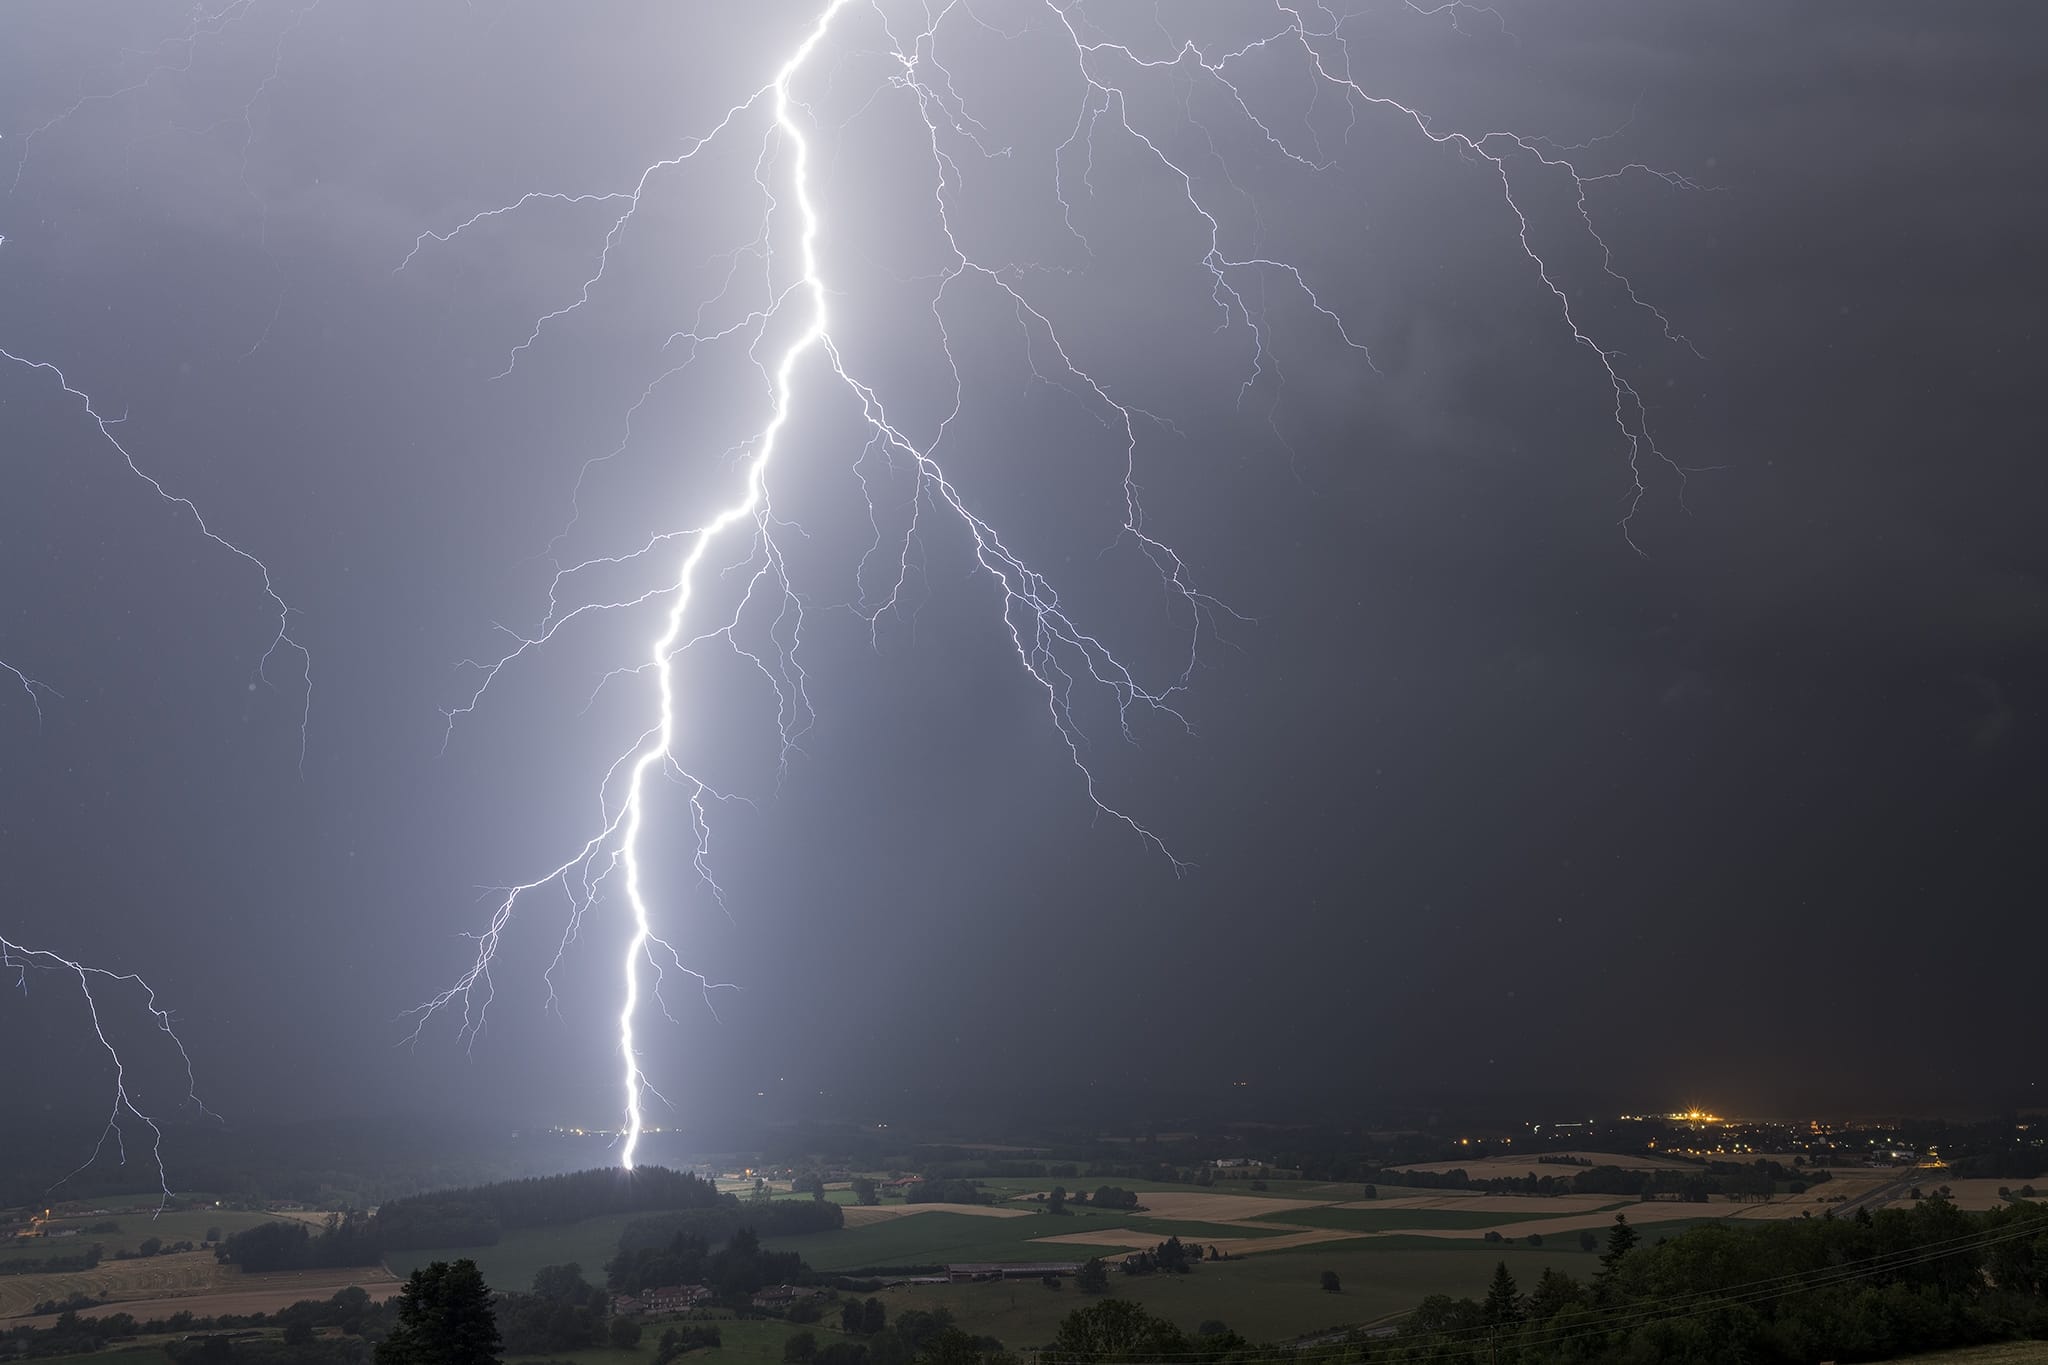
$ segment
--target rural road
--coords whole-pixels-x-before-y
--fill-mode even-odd
[[[1849,1217],[1862,1208],[1876,1209],[1907,1197],[1913,1187],[1929,1178],[1924,1168],[1915,1167],[1909,1169],[1897,1180],[1876,1188],[1836,1206],[1833,1211],[1836,1217]]]

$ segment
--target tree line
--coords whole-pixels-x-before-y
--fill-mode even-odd
[[[301,1222],[273,1221],[230,1235],[215,1248],[218,1261],[252,1272],[374,1265],[389,1251],[496,1244],[502,1230],[569,1223],[607,1214],[660,1210],[661,1223],[647,1228],[640,1219],[626,1227],[626,1241],[660,1247],[685,1228],[713,1242],[723,1242],[745,1225],[767,1235],[826,1230],[844,1224],[839,1205],[812,1201],[763,1201],[744,1205],[692,1174],[644,1166],[630,1173],[609,1169],[496,1184],[392,1201],[374,1214],[331,1215],[318,1232]]]
[[[806,1276],[807,1268],[796,1252],[773,1252],[762,1249],[759,1236],[752,1228],[740,1228],[716,1251],[702,1235],[688,1231],[678,1232],[664,1247],[624,1249],[606,1266],[607,1286],[614,1293],[633,1294],[670,1285],[706,1285],[729,1306],[741,1306],[766,1285],[797,1282]]]
[[[696,1175],[660,1167],[639,1167],[631,1171],[603,1168],[556,1176],[495,1183],[388,1201],[378,1209],[376,1220],[384,1247],[391,1250],[492,1245],[501,1231],[566,1224],[595,1216],[714,1206],[736,1202]]]
[[[1741,1226],[1720,1222],[1698,1226],[1653,1247],[1639,1247],[1637,1231],[1621,1216],[1610,1231],[1598,1272],[1586,1283],[1549,1268],[1526,1294],[1500,1263],[1483,1301],[1433,1296],[1410,1315],[1394,1343],[1365,1350],[1363,1361],[1441,1365],[1555,1365],[1593,1360],[1623,1360],[1648,1365],[1737,1360],[1753,1365],[1798,1365],[1819,1359],[1870,1360],[2015,1338],[2048,1337],[2048,1206],[2022,1203],[1974,1215],[1937,1199],[1900,1209]]]
[[[1414,1188],[1476,1190],[1491,1193],[1541,1195],[1590,1194],[1654,1199],[1661,1197],[1702,1203],[1716,1196],[1763,1196],[1781,1188],[1796,1194],[1833,1178],[1824,1168],[1790,1168],[1761,1157],[1752,1163],[1710,1162],[1702,1167],[1645,1169],[1599,1166],[1575,1170],[1573,1174],[1475,1177],[1462,1168],[1439,1172],[1384,1169],[1368,1173],[1372,1183]]]

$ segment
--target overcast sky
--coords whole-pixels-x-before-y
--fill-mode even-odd
[[[1050,9],[985,0],[940,30],[940,57],[994,158],[948,131],[953,222],[1113,395],[1172,421],[1139,424],[1145,526],[1242,619],[1205,638],[1184,709],[1193,734],[1142,715],[1122,742],[1098,696],[1077,710],[1103,800],[1143,822],[1190,868],[1093,808],[957,526],[927,512],[912,610],[867,623],[856,573],[869,541],[898,533],[905,483],[870,522],[854,462],[867,438],[844,392],[812,363],[774,484],[815,721],[778,784],[772,692],[714,648],[686,672],[684,762],[751,799],[714,811],[725,911],[689,878],[688,811],[668,786],[649,807],[658,914],[690,964],[738,986],[713,1014],[689,991],[645,1047],[650,1077],[687,1113],[790,1095],[1012,1085],[1486,1095],[1547,1088],[1796,1109],[1817,1101],[1882,1106],[2026,1098],[2041,1076],[2047,554],[2039,439],[2046,20],[2032,6],[1569,1],[1456,23],[1376,4],[1345,29],[1363,86],[1428,111],[1440,131],[1509,128],[1552,139],[1592,174],[1585,207],[1623,270],[1691,347],[1603,276],[1564,175],[1511,164],[1531,241],[1650,407],[1639,513],[1598,360],[1570,332],[1518,240],[1497,172],[1380,106],[1354,122],[1298,57],[1245,60],[1246,102],[1293,148],[1336,164],[1292,164],[1208,81],[1102,58],[1133,123],[1197,171],[1226,255],[1284,259],[1371,361],[1271,267],[1233,274],[1262,321],[1266,373],[1241,319],[1220,332],[1186,191],[1113,118],[1099,121],[1088,190],[1068,186],[1091,255],[1053,197],[1085,91]],[[525,904],[506,935],[488,1029],[471,1048],[431,1025],[415,1048],[399,1015],[454,980],[491,905],[476,888],[526,880],[594,834],[597,783],[647,723],[637,662],[653,616],[571,631],[504,675],[448,735],[442,715],[546,608],[550,540],[570,522],[579,468],[620,447],[630,410],[758,231],[757,158],[782,201],[776,288],[791,282],[789,149],[757,111],[687,169],[653,178],[589,305],[546,329],[495,381],[538,317],[576,299],[616,208],[541,202],[441,245],[419,235],[527,193],[623,191],[769,78],[816,8],[750,5],[252,1],[191,44],[185,8],[155,0],[17,0],[0,14],[0,348],[63,367],[149,472],[268,566],[309,655],[250,685],[275,628],[250,565],[161,502],[46,373],[0,362],[0,658],[48,683],[42,714],[0,693],[0,934],[145,974],[176,1012],[204,1094],[228,1115],[474,1106],[528,1119],[603,1123],[615,1114],[614,1014],[623,904],[601,899],[555,971],[556,1013],[541,974],[564,936],[560,894]],[[1122,453],[1016,309],[964,287],[945,313],[967,396],[944,447],[961,495],[1056,584],[1082,627],[1168,682],[1189,621],[1125,538]],[[925,440],[952,393],[928,278],[946,264],[913,102],[890,81],[874,11],[859,5],[796,79],[810,106],[823,259],[848,359]],[[760,382],[735,349],[662,386],[632,418],[632,440],[586,477],[576,524],[556,551],[572,560],[640,545],[728,500]],[[1257,5],[1087,5],[1100,34],[1154,59],[1272,29]],[[89,1057],[55,978],[34,976],[0,1020],[49,1080]],[[763,295],[745,254],[709,328],[737,322]],[[144,1047],[146,1099],[179,1089]]]

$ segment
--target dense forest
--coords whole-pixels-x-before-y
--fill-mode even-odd
[[[491,1245],[503,1230],[560,1225],[602,1215],[694,1208],[712,1208],[736,1202],[696,1175],[660,1167],[640,1167],[630,1172],[603,1168],[555,1176],[490,1184],[389,1201],[378,1209],[375,1222],[382,1245],[390,1250]]]
[[[324,1228],[316,1235],[304,1222],[269,1222],[228,1236],[214,1248],[217,1262],[236,1265],[248,1272],[367,1266],[381,1261],[382,1250],[374,1220],[362,1215],[329,1215]]]

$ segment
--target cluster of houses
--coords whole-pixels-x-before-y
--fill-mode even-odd
[[[713,1293],[708,1287],[700,1285],[674,1285],[645,1289],[638,1296],[614,1295],[611,1308],[614,1315],[633,1316],[680,1312],[709,1303]]]
[[[673,1285],[647,1289],[638,1295],[614,1295],[611,1302],[611,1313],[620,1316],[646,1316],[684,1312],[695,1308],[711,1306],[715,1297],[713,1289],[702,1285]],[[814,1296],[825,1292],[821,1287],[778,1285],[765,1287],[752,1296],[753,1307],[767,1309],[785,1309],[797,1300]]]

